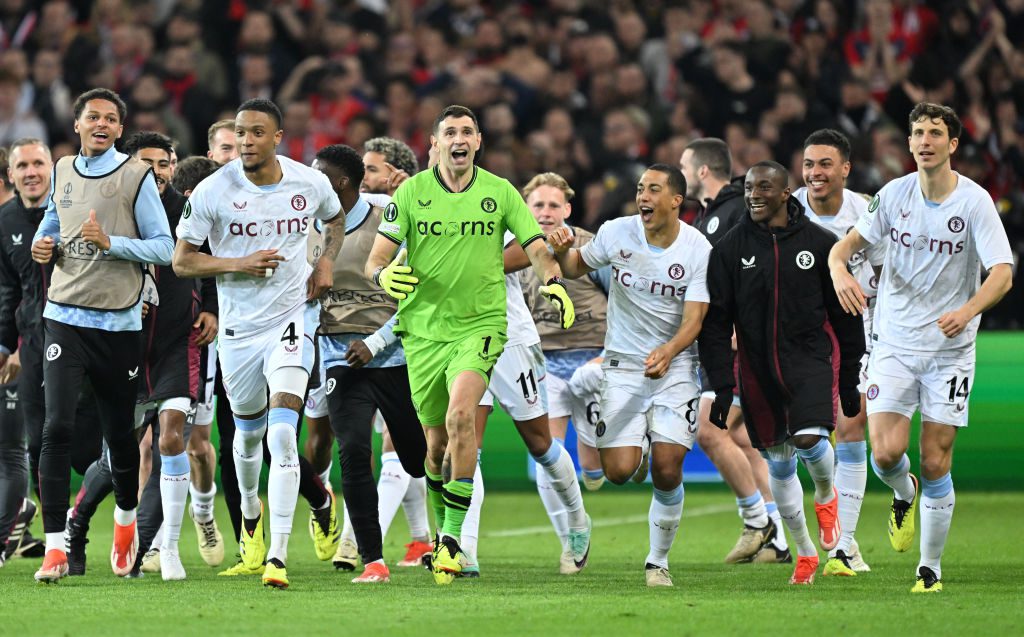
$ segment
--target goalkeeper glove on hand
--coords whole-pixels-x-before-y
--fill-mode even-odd
[[[716,391],[715,398],[710,408],[709,417],[709,421],[717,427],[723,430],[727,429],[727,419],[733,400],[733,393],[731,388],[724,388]]]
[[[848,418],[852,418],[858,415],[861,410],[861,394],[856,386],[850,387],[840,387],[839,394],[841,408],[844,415]]]
[[[559,310],[562,329],[568,329],[574,324],[575,318],[575,312],[573,304],[562,281],[559,277],[553,277],[544,285],[539,288],[540,293]]]
[[[404,247],[391,263],[378,269],[374,275],[374,282],[392,297],[401,300],[406,299],[408,294],[414,291],[415,287],[419,282],[418,278],[412,275],[412,267],[403,264],[406,258],[407,251]]]

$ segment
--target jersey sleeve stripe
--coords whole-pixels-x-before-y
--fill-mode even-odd
[[[401,241],[389,235],[382,231],[378,230],[377,234],[386,238],[398,245],[401,245]]]
[[[534,236],[522,243],[522,247],[525,248],[535,241],[539,239],[544,239],[543,232]]]

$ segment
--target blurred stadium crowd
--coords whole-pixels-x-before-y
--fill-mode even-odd
[[[652,161],[676,164],[688,140],[707,135],[728,141],[736,176],[758,161],[773,158],[790,167],[799,182],[803,138],[818,127],[836,127],[854,142],[849,188],[869,193],[914,168],[907,147],[907,116],[914,103],[925,100],[954,106],[966,126],[953,168],[983,185],[994,198],[1017,255],[1024,245],[1024,0],[527,0],[523,2],[467,0],[0,0],[0,147],[24,135],[47,139],[57,157],[75,152],[70,102],[85,89],[102,85],[118,91],[130,105],[126,129],[162,131],[177,140],[179,156],[206,153],[208,127],[250,97],[274,98],[285,113],[282,153],[308,163],[323,144],[346,143],[361,151],[364,141],[381,134],[406,141],[425,166],[431,122],[444,105],[460,102],[478,112],[485,141],[480,165],[521,186],[538,171],[558,171],[577,190],[572,222],[592,230],[610,218],[634,212],[633,194],[639,173]],[[1020,286],[985,318],[987,327],[1020,328],[1024,322],[1024,287]]]

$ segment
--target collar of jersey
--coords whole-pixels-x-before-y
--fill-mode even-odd
[[[241,158],[232,160],[231,164],[238,178],[243,189],[258,194],[270,194],[259,186],[250,181],[245,175],[242,165]],[[283,156],[275,155],[275,160],[277,160],[282,172],[282,179],[276,184],[265,184],[268,185],[275,185],[279,188],[286,182],[289,176],[289,170]]]
[[[478,167],[474,164],[472,178],[463,191],[456,193],[450,189],[448,185],[444,181],[440,173],[439,165],[435,165],[433,168],[433,175],[438,183],[447,193],[456,194],[463,194],[469,191],[474,184],[478,174]]]
[[[352,208],[346,215],[345,220],[345,230],[346,234],[350,233],[362,225],[369,215],[370,205],[361,194]]]

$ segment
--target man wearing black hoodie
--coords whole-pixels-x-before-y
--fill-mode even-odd
[[[702,393],[698,413],[698,443],[714,464],[735,495],[739,514],[745,525],[740,537],[725,558],[725,563],[787,563],[792,561],[779,514],[769,487],[767,465],[758,452],[752,448],[743,423],[738,394],[734,395],[732,406],[729,410],[725,429],[712,427],[708,417],[715,394],[705,372],[701,370]],[[681,156],[680,167],[687,181],[687,198],[699,201],[703,208],[694,223],[713,246],[747,215],[743,197],[743,177],[731,180],[732,170],[731,154],[726,143],[719,138],[701,138],[690,143]]]
[[[768,459],[771,489],[781,514],[794,539],[798,558],[791,584],[812,584],[818,563],[817,552],[809,536],[803,512],[803,492],[796,474],[796,455],[802,459],[815,484],[815,504],[821,546],[827,551],[838,542],[837,497],[833,484],[834,456],[828,438],[835,422],[833,395],[837,380],[843,413],[852,417],[861,409],[858,389],[860,360],[865,348],[862,322],[843,312],[831,283],[827,261],[835,236],[808,220],[803,208],[790,194],[788,170],[774,162],[759,162],[747,172],[744,185],[744,199],[749,215],[721,239],[712,252],[707,273],[711,304],[700,338],[700,359],[716,394],[709,421],[722,427],[732,399],[732,391],[738,375],[743,413],[751,443]],[[739,373],[734,375],[731,341],[735,329]]]

